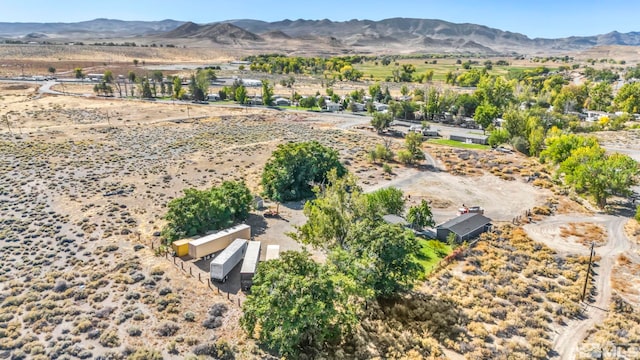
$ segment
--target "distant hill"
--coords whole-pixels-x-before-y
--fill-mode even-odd
[[[205,25],[198,25],[192,22],[187,22],[175,29],[161,35],[161,37],[174,39],[179,38],[207,39],[220,44],[240,44],[247,41],[264,41],[261,37],[251,32],[245,30],[235,25],[228,23],[217,23]]]
[[[161,33],[169,31],[183,24],[185,22],[172,20],[152,21],[128,21],[108,19],[93,19],[95,20],[73,23],[0,23],[0,37],[24,37],[31,33],[36,33],[43,34],[50,37],[63,37],[75,35],[79,39],[87,37],[107,37],[111,36],[130,37],[142,36],[157,33]]]
[[[335,51],[342,53],[363,52],[398,52],[403,53],[424,52],[477,53],[483,54],[510,53],[560,52],[590,49],[594,47],[615,45],[640,46],[640,32],[620,33],[615,31],[600,35],[554,39],[530,38],[525,35],[469,23],[453,23],[441,20],[406,18],[391,18],[378,21],[365,20],[335,21],[327,20],[286,20],[271,22],[247,19],[231,20],[208,24],[167,20],[150,22],[101,19],[75,23],[0,23],[0,38],[46,39],[67,38],[75,40],[90,39],[104,39],[115,37],[186,40],[211,42],[222,45],[235,46],[255,45],[259,49],[269,49],[273,46],[285,47],[294,51],[296,47],[311,49],[315,46],[328,45]]]

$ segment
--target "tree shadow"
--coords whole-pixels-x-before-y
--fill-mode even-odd
[[[251,236],[254,237],[262,235],[265,233],[268,227],[268,224],[265,219],[264,216],[256,214],[250,214],[246,221],[246,224],[251,226]]]
[[[629,217],[631,218],[635,216],[636,208],[637,205],[635,200],[625,199],[619,199],[621,200],[613,201],[607,205],[606,210],[608,214],[616,216]]]

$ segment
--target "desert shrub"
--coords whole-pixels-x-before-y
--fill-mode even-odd
[[[164,296],[170,293],[172,293],[172,289],[169,287],[164,287],[159,290],[159,295]]]
[[[223,316],[225,312],[229,309],[225,303],[217,303],[213,305],[212,305],[209,311],[209,315],[217,317],[219,316]]]
[[[136,326],[133,326],[129,328],[128,327],[127,332],[130,336],[135,337],[139,336],[143,333],[142,332],[140,328]]]
[[[228,343],[224,341],[218,341],[214,343],[210,342],[205,344],[197,345],[193,350],[193,354],[200,356],[210,356],[222,360],[231,360],[235,359],[235,355],[232,350]]]
[[[189,311],[187,311],[186,313],[185,311],[184,317],[185,321],[191,322],[195,321],[195,314],[193,312]]]
[[[110,348],[116,347],[120,346],[121,342],[116,329],[110,329],[102,334],[99,339],[99,342],[102,346]]]
[[[127,357],[127,360],[161,360],[163,359],[162,355],[159,351],[142,348],[138,349]]]
[[[221,317],[211,316],[203,321],[202,326],[208,329],[214,329],[222,326],[223,322],[223,318]]]
[[[156,327],[156,332],[159,336],[166,337],[171,336],[178,332],[180,328],[176,323],[170,322],[163,322],[157,329]]]

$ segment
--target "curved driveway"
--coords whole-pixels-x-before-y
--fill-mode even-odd
[[[609,238],[605,245],[595,248],[596,255],[601,257],[596,270],[595,283],[596,295],[593,303],[586,304],[585,318],[570,320],[555,339],[553,349],[557,352],[560,359],[564,360],[575,359],[579,344],[585,339],[591,329],[603,322],[606,316],[606,311],[609,307],[612,295],[610,282],[613,268],[617,257],[623,253],[635,262],[640,264],[640,259],[634,250],[637,246],[629,241],[625,233],[624,226],[628,219],[620,216],[598,214],[593,216],[583,215],[558,215],[549,217],[539,222],[525,225],[524,229],[533,240],[541,242],[560,253],[567,254],[589,255],[589,249],[583,245],[566,242],[559,237],[559,227],[574,222],[599,223],[605,226]]]

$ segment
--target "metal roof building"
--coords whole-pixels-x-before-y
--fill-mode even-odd
[[[456,236],[456,241],[460,242],[472,239],[487,231],[491,228],[491,220],[483,215],[478,213],[466,213],[437,226],[436,231],[436,238],[442,241],[446,241],[450,233],[454,233]]]

